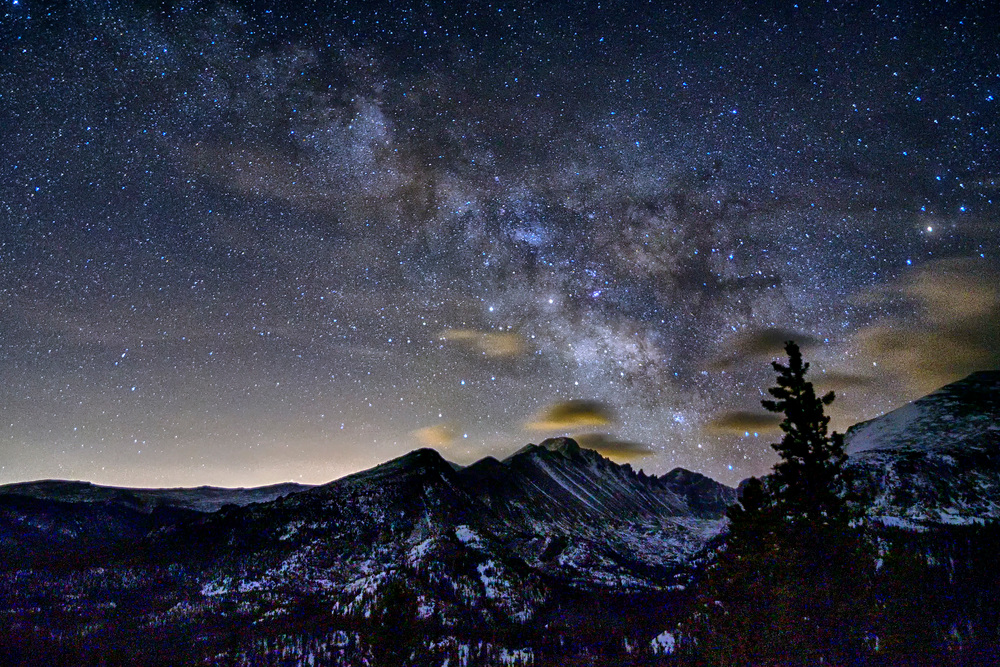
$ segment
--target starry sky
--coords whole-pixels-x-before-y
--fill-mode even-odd
[[[770,2],[743,9],[716,2],[241,2],[53,2],[1,0],[0,50],[0,483],[53,477],[127,486],[258,485],[287,480],[322,483],[426,445],[463,464],[563,433],[654,474],[682,465],[731,484],[772,466],[776,423],[758,404],[775,375],[769,365],[789,338],[799,341],[819,389],[838,392],[830,412],[838,429],[879,414],[971,371],[1000,365],[999,17],[988,2]]]

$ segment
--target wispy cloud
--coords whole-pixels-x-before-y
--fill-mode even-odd
[[[906,384],[913,395],[923,394],[975,371],[1000,367],[1000,271],[982,260],[943,260],[930,265],[875,292],[864,295],[869,301],[891,303],[903,300],[911,305],[910,313],[883,320],[858,332],[854,339],[854,347],[863,357],[873,359],[880,369]]]

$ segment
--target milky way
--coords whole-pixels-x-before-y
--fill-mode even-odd
[[[936,3],[772,3],[765,11],[667,3],[324,3],[322,7],[191,2],[133,6],[6,1],[0,33],[0,197],[0,355],[0,482],[55,477],[124,485],[255,485],[290,479],[320,483],[428,444],[458,463],[511,453],[528,442],[567,432],[652,473],[683,465],[730,483],[770,467],[774,424],[759,406],[784,339],[799,340],[819,388],[837,390],[834,425],[844,428],[972,371],[1000,364],[997,109],[1000,81],[996,15],[975,5],[948,9]]]

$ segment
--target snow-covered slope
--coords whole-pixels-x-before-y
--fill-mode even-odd
[[[871,505],[871,513],[886,524],[918,527],[929,524],[960,524],[977,523],[1000,517],[1000,371],[983,371],[971,375],[875,419],[858,424],[847,431],[845,441],[851,467],[858,475],[860,484]]]
[[[500,518],[504,526],[504,542],[510,550],[543,572],[572,580],[580,585],[610,583],[622,586],[648,587],[665,572],[685,563],[724,527],[724,507],[735,500],[735,490],[680,468],[661,478],[637,474],[629,465],[617,465],[594,451],[581,448],[571,438],[555,438],[538,445],[529,445],[505,460],[485,459],[458,472],[469,492]]]
[[[486,621],[526,622],[550,600],[552,582],[579,588],[608,588],[618,591],[658,590],[724,526],[718,498],[735,498],[735,491],[695,475],[700,484],[685,490],[677,474],[665,480],[635,473],[630,467],[618,465],[566,438],[528,447],[502,462],[490,458],[458,470],[433,450],[419,450],[375,468],[267,504],[220,512],[152,539],[157,553],[183,553],[187,544],[202,544],[199,558],[212,563],[205,572],[201,590],[206,599],[236,594],[267,595],[270,604],[285,597],[322,592],[338,615],[374,614],[399,584],[412,593],[424,615],[447,625]]]
[[[875,419],[860,423],[850,428],[845,437],[847,452],[852,455],[871,450],[953,450],[957,448],[983,450],[995,448],[1000,439],[1000,371],[980,371]]]

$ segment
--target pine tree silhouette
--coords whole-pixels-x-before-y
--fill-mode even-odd
[[[775,400],[765,400],[761,403],[767,410],[786,415],[780,426],[785,435],[781,442],[771,445],[781,457],[768,481],[768,488],[771,501],[790,521],[805,521],[813,525],[826,524],[839,519],[844,510],[844,465],[847,458],[843,448],[843,436],[836,432],[828,434],[829,418],[823,408],[831,404],[835,397],[832,391],[818,398],[812,384],[804,378],[810,365],[803,362],[798,345],[790,340],[785,347],[789,360],[788,366],[776,361],[771,363],[778,374],[777,385],[768,390]]]
[[[865,656],[864,635],[870,605],[866,591],[874,561],[852,520],[845,480],[845,456],[842,435],[829,432],[829,418],[823,410],[835,400],[832,392],[820,398],[805,377],[809,367],[795,342],[787,342],[788,364],[772,363],[778,375],[776,385],[768,391],[773,398],[761,402],[767,410],[784,414],[782,441],[771,446],[782,456],[769,477],[744,482],[740,501],[727,511],[730,522],[726,546],[700,586],[699,605],[690,628],[695,661],[710,664],[852,664]]]

